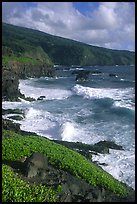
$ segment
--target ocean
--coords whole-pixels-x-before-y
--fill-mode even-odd
[[[20,102],[2,102],[2,108],[7,109],[23,109],[25,112],[25,118],[19,122],[22,130],[33,132],[50,139],[60,140],[74,142],[82,142],[88,144],[94,144],[102,140],[112,141],[124,148],[124,150],[114,150],[110,149],[110,154],[103,154],[93,155],[93,161],[97,161],[100,163],[106,163],[106,165],[101,165],[102,168],[111,174],[117,179],[126,183],[130,186],[135,189],[135,66],[93,66],[81,67],[77,66],[65,67],[56,67],[56,77],[54,78],[45,77],[37,78],[31,78],[24,80],[20,80],[19,89],[27,97],[31,97],[37,99],[41,96],[46,96],[41,100],[30,102],[23,100]],[[81,70],[84,69],[93,71],[88,80],[80,83],[75,81],[75,74],[72,73],[76,70]],[[7,118],[12,115],[8,114],[3,117]]]

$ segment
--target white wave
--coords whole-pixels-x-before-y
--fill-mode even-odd
[[[45,99],[48,100],[52,100],[56,99],[60,100],[65,99],[71,96],[72,95],[72,91],[64,89],[56,88],[47,88],[43,87],[43,88],[33,86],[32,84],[31,86],[31,80],[20,80],[19,86],[20,92],[26,96],[26,97],[30,97],[36,99],[36,100],[41,96],[45,96]]]
[[[106,137],[105,136],[99,135],[95,129],[95,128],[94,124],[81,124],[75,123],[73,119],[70,120],[69,118],[65,118],[64,117],[63,122],[59,123],[62,124],[60,128],[60,135],[63,141],[76,142],[80,142],[88,144],[93,144],[100,141],[102,139],[104,139],[105,141]]]
[[[91,140],[94,143],[99,141],[101,138],[105,139],[105,137],[99,136],[95,130],[94,124],[80,125],[79,124],[74,122],[74,115],[71,115],[67,113],[61,114],[55,113],[53,114],[47,111],[34,108],[35,107],[29,107],[25,112],[25,117],[21,122],[20,120],[21,126],[19,127],[23,130],[36,133],[39,135],[54,139],[58,139],[66,141],[75,142],[85,142],[91,144]]]
[[[19,97],[18,98],[21,102],[28,103],[29,105],[30,102],[26,100]]]
[[[97,161],[100,163],[99,165],[106,171],[112,175],[117,179],[127,184],[133,188],[135,189],[135,155],[134,151],[128,151],[114,150],[110,149],[110,154],[103,154],[93,155],[92,157],[93,161]],[[107,164],[107,166],[101,165],[102,162]]]
[[[21,124],[20,129],[23,130],[30,132],[34,132],[38,134],[39,135],[48,137],[50,139],[56,137],[57,129],[57,123],[54,118],[52,114],[49,112],[41,110],[37,110],[37,109],[31,107],[30,109],[26,110],[25,114],[25,118],[21,121]]]
[[[122,107],[127,108],[134,111],[135,109],[135,104],[130,101],[132,100],[127,100],[127,102],[126,102],[123,100],[119,101],[116,101],[114,102],[114,106],[118,107]]]
[[[71,68],[68,70],[72,71],[79,70],[84,70],[84,68],[80,68],[76,67],[77,68]]]
[[[83,98],[92,99],[110,98],[111,98],[115,101],[115,105],[117,106],[125,107],[129,108],[134,109],[134,104],[130,102],[132,101],[130,99],[133,94],[134,96],[134,89],[132,88],[123,88],[125,89],[119,88],[120,89],[112,88],[97,88],[85,87],[77,84],[77,85],[74,86],[72,90],[78,95],[81,96],[83,96]]]
[[[127,81],[125,79],[121,78],[120,81]]]
[[[136,82],[133,80],[129,80],[121,78],[120,81],[130,82],[134,82],[132,83]]]
[[[60,131],[62,139],[62,140],[67,141],[73,141],[73,138],[76,130],[75,129],[73,123],[69,122],[64,123],[61,127],[60,130]]]
[[[134,90],[133,89],[133,88],[116,89],[108,88],[97,88],[85,87],[77,84],[77,85],[74,86],[73,90],[76,94],[84,97],[85,98],[103,98],[107,97],[111,98],[115,100],[121,99],[123,97],[128,94],[129,96],[129,92]]]
[[[31,103],[28,101],[22,100],[24,101],[18,102],[14,102],[6,101],[2,102],[2,108],[5,109],[22,109],[20,108],[24,109],[30,106]]]

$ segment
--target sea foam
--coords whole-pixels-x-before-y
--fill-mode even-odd
[[[134,181],[135,175],[135,155],[134,151],[118,150],[114,150],[110,149],[110,154],[103,154],[93,155],[92,157],[93,161],[97,161],[100,166],[106,171],[112,175],[117,179],[120,181],[127,183],[128,183],[128,185],[135,189],[135,179]],[[103,165],[104,162],[107,165]],[[102,162],[102,166],[101,164]]]
[[[56,88],[36,87],[31,84],[31,80],[20,80],[19,86],[20,92],[26,96],[26,97],[30,97],[36,99],[36,100],[41,96],[45,96],[45,99],[48,100],[52,100],[56,99],[60,100],[65,99],[69,97],[73,94],[71,90],[64,89],[58,88]]]
[[[112,88],[96,88],[86,87],[76,84],[72,89],[75,93],[75,94],[84,97],[82,98],[93,99],[110,98],[114,100],[115,106],[125,107],[129,108],[134,109],[134,103],[131,103],[130,95],[134,95],[134,89],[132,88],[123,88],[125,89],[119,88],[120,89]]]

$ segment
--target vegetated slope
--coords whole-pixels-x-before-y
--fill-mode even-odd
[[[94,188],[98,187],[100,189],[105,189],[106,193],[103,199],[104,201],[108,199],[111,195],[114,201],[117,196],[117,200],[125,199],[122,201],[128,201],[126,200],[132,201],[134,195],[134,191],[130,188],[121,182],[112,177],[112,176],[90,161],[80,154],[60,144],[57,144],[50,140],[39,136],[29,135],[23,135],[16,133],[13,131],[3,130],[2,151],[2,158],[4,163],[10,161],[15,162],[13,161],[18,161],[22,158],[30,156],[32,153],[37,152],[41,153],[47,157],[49,164],[53,165],[57,169],[61,169],[68,172],[74,176],[80,179],[84,180]],[[16,176],[3,164],[3,191],[2,193],[3,197],[3,201],[19,201],[22,199],[22,195],[25,194],[25,201],[42,201],[45,193],[48,189],[46,187],[38,186],[34,189],[28,186],[22,181],[17,178],[13,178]],[[55,189],[51,188],[50,190],[53,195],[57,194],[56,193]],[[40,193],[39,197],[35,192],[37,189]],[[53,201],[54,200],[49,199],[49,192],[46,199]],[[12,193],[16,191],[16,195]],[[20,191],[21,189],[22,194],[20,195]],[[28,188],[29,192],[26,192]]]
[[[55,64],[66,65],[82,65],[80,66],[89,65],[129,65],[135,63],[135,52],[115,50],[98,47],[89,45],[83,43],[68,39],[51,35],[46,33],[31,29],[21,27],[7,24],[3,22],[2,27],[2,44],[3,48],[9,48],[11,53],[17,58],[21,61],[29,62],[33,62],[33,64],[37,64],[37,62],[43,62],[49,65]],[[3,58],[3,62],[6,62],[7,58]],[[8,56],[4,54],[4,49],[3,50],[3,56]]]

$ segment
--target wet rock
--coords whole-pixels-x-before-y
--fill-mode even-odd
[[[110,77],[116,77],[116,74],[109,74]]]
[[[96,70],[90,72],[93,74],[101,74],[103,72]]]
[[[20,63],[17,61],[11,61],[7,63],[9,64],[3,65],[2,66],[2,97],[3,101],[20,101],[18,98],[18,97],[25,98],[25,97],[20,91],[18,88],[19,84],[19,79],[25,79],[29,77],[42,77],[40,76],[54,77],[55,75],[55,71],[53,67],[52,66],[48,66],[45,64],[41,63],[38,65],[29,65]],[[29,101],[33,101],[35,99],[28,98]]]
[[[16,132],[20,132],[20,124],[14,123],[11,121],[6,119],[2,119],[2,128],[8,130],[14,130]]]
[[[103,154],[108,154],[109,152],[110,147],[112,149],[123,150],[122,146],[120,145],[115,144],[113,141],[101,141],[93,145],[86,144],[79,142],[72,142],[64,141],[54,140],[55,143],[58,143],[63,145],[69,148],[74,150],[75,151],[76,151],[86,157],[87,159],[92,160],[92,154],[102,153]]]
[[[95,144],[94,145],[95,148],[99,148],[101,151],[105,153],[107,150],[107,149],[111,148],[109,149],[123,150],[122,146],[120,145],[115,144],[113,141],[107,141],[103,140],[105,141],[101,141]]]
[[[75,81],[80,82],[82,82],[88,80],[90,72],[91,71],[85,70],[76,70],[71,73],[76,75]]]
[[[17,109],[2,109],[2,115],[9,114],[22,114],[24,117],[24,113],[23,110]]]
[[[19,116],[15,115],[13,116],[8,117],[9,119],[18,120],[22,120],[23,118],[24,117],[17,115]]]
[[[45,96],[41,96],[36,100],[42,100],[46,98]]]
[[[21,94],[19,90],[18,89],[19,82],[18,80],[18,76],[11,70],[4,69],[3,71],[2,69],[2,99],[5,100],[16,101],[18,100],[18,96],[22,95]]]

